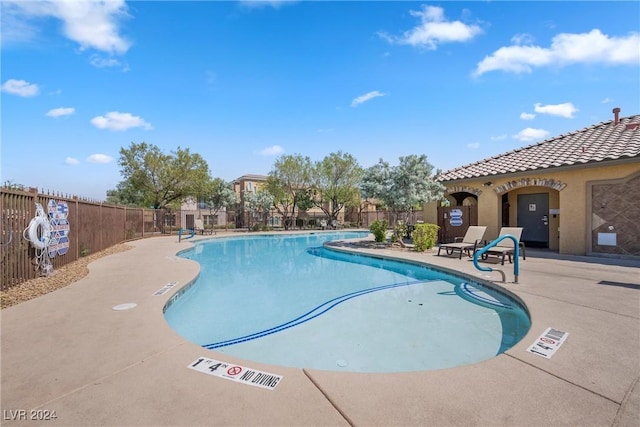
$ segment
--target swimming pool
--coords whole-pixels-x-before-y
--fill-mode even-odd
[[[191,287],[172,298],[165,308],[165,318],[174,330],[183,337],[206,348],[250,360],[284,366],[362,372],[396,372],[438,369],[474,363],[494,357],[516,344],[529,330],[530,320],[524,306],[507,295],[464,277],[445,273],[432,267],[334,251],[322,245],[327,241],[365,236],[369,233],[345,232],[341,233],[287,234],[221,238],[198,242],[180,255],[201,264],[201,274]]]

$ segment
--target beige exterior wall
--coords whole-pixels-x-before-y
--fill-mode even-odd
[[[498,236],[502,223],[502,195],[507,193],[510,206],[508,224],[517,227],[517,200],[519,194],[549,193],[549,209],[560,209],[560,215],[549,215],[549,248],[564,254],[584,255],[590,251],[589,245],[591,206],[587,206],[591,199],[587,192],[587,183],[597,181],[626,178],[640,171],[640,159],[626,163],[622,162],[609,166],[591,166],[579,168],[571,168],[555,171],[524,173],[494,177],[444,183],[449,190],[458,191],[463,188],[479,191],[478,202],[478,223],[487,226],[486,239],[492,239]],[[437,223],[436,202],[425,206],[424,217],[427,222]],[[527,180],[538,184],[542,183],[547,185],[528,185]],[[455,199],[449,196],[448,200],[455,206]]]
[[[213,218],[209,209],[204,209],[198,208],[198,205],[195,199],[189,199],[181,204],[181,224],[193,225],[187,220],[187,216],[191,215],[195,219],[205,219],[204,216],[211,217],[206,225],[226,225],[227,223],[227,213],[225,208],[223,208],[214,215],[218,218],[215,224],[210,224],[217,218]]]

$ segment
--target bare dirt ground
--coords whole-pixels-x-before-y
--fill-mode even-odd
[[[9,290],[0,292],[0,300],[2,309],[18,304],[67,286],[83,278],[89,273],[88,264],[102,257],[125,251],[133,248],[125,244],[119,244],[105,250],[89,255],[55,270],[53,274],[47,277],[40,277],[33,279],[11,288]]]

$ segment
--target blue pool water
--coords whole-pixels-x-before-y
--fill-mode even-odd
[[[367,236],[367,233],[344,232],[294,235],[231,237],[198,242],[193,249],[183,252],[181,256],[197,261],[201,266],[200,276],[190,288],[171,300],[165,311],[166,320],[181,336],[206,348],[250,360],[285,366],[361,372],[396,372],[438,369],[474,363],[494,357],[516,344],[529,331],[530,319],[521,305],[504,294],[463,277],[458,277],[425,266],[333,251],[322,246],[325,241]]]

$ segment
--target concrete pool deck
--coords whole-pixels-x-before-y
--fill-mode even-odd
[[[174,292],[198,276],[198,264],[175,255],[191,245],[190,240],[177,241],[176,235],[129,242],[134,249],[99,259],[89,265],[90,274],[72,285],[1,311],[1,383],[2,425],[127,426],[207,426],[211,425],[258,426],[544,426],[639,426],[640,420],[640,262],[590,257],[568,257],[528,249],[526,261],[521,261],[519,283],[513,283],[513,265],[504,265],[508,283],[500,285],[522,298],[532,315],[532,328],[523,340],[505,353],[485,362],[443,370],[388,374],[366,374],[287,368],[248,361],[205,349],[180,338],[165,321],[161,309]],[[284,376],[273,391],[210,376],[186,367],[203,356]],[[468,259],[386,249],[356,249],[378,255],[417,260],[487,279],[488,273],[497,282],[499,274],[478,271]],[[549,326],[570,333],[567,339],[550,360],[525,351]],[[152,294],[171,281],[179,284],[161,297]],[[115,311],[112,307],[125,303],[137,303],[133,310]],[[54,412],[56,419],[36,420]]]

